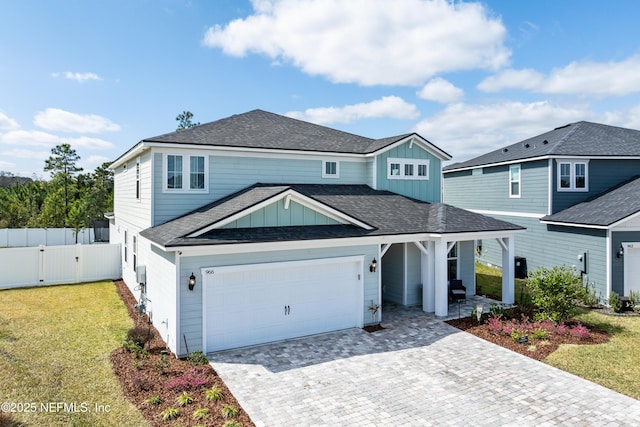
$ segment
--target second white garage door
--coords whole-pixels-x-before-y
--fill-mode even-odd
[[[263,343],[353,327],[360,327],[363,323],[362,257],[347,257],[294,262],[287,262],[211,268],[203,269],[205,280],[203,316],[205,342],[204,346],[207,352]]]

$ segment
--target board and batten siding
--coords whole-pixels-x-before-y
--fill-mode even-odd
[[[404,274],[404,250],[405,244],[401,243],[391,245],[381,260],[381,273],[383,300],[392,302],[400,305],[404,305],[404,283],[405,279]]]
[[[138,231],[146,228],[152,225],[151,215],[152,197],[151,191],[152,185],[152,171],[151,156],[149,152],[145,152],[139,157],[140,165],[140,198],[136,199],[136,158],[129,160],[126,164],[126,169],[123,164],[114,171],[114,211],[116,222],[124,221],[131,227]]]
[[[405,196],[432,203],[437,203],[441,202],[441,163],[440,159],[422,148],[417,144],[410,145],[410,141],[379,154],[376,158],[376,189],[390,191]],[[429,160],[429,168],[428,180],[414,179],[388,179],[387,158],[414,159],[425,159]]]
[[[581,263],[577,256],[587,251],[588,255],[587,273],[583,279],[596,289],[596,294],[601,297],[606,297],[607,293],[606,246],[606,231],[602,230],[548,225],[540,223],[538,219],[507,216],[493,216],[499,219],[527,227],[527,232],[515,235],[515,256],[526,258],[529,273],[540,267],[550,268],[562,265],[575,266],[580,273]],[[481,262],[501,267],[502,261],[502,252],[495,239],[487,239],[482,241],[482,252],[478,259]]]
[[[160,224],[187,213],[204,205],[234,193],[257,183],[296,184],[366,184],[370,181],[366,175],[366,161],[350,161],[343,158],[319,157],[311,159],[237,156],[231,156],[211,154],[207,156],[209,171],[208,181],[209,189],[208,193],[185,192],[177,193],[163,191],[163,152],[154,152],[154,195],[154,225]],[[323,160],[339,161],[339,178],[322,178]],[[202,155],[202,150],[193,153]]]
[[[189,351],[202,350],[203,337],[202,294],[203,279],[199,273],[201,268],[221,266],[242,265],[289,261],[294,261],[364,255],[364,263],[366,264],[379,254],[377,245],[365,245],[363,246],[340,247],[316,249],[279,251],[270,251],[242,254],[207,255],[193,256],[182,256],[180,260],[179,288],[180,298],[180,334],[177,355],[186,355],[183,333],[187,340]],[[364,265],[364,299],[362,303],[362,311],[364,324],[372,323],[371,313],[368,309],[372,301],[380,305],[378,290],[378,274],[369,272],[368,265]],[[187,286],[188,279],[192,272],[197,276],[197,283],[193,291],[188,291]]]
[[[320,225],[335,224],[340,224],[339,222],[301,204],[291,200],[287,209],[285,209],[285,200],[281,199],[276,202],[257,210],[222,227],[223,228],[246,228],[265,227],[288,226]]]
[[[623,160],[619,159],[612,160],[602,159],[593,159],[588,162],[588,191],[557,191],[558,163],[555,159],[553,162],[553,175],[554,183],[552,188],[553,196],[553,214],[595,196],[636,176],[640,175],[640,160],[634,159]]]
[[[444,173],[444,202],[465,209],[511,212],[533,213],[546,215],[548,210],[548,160],[535,161],[520,163],[521,169],[521,196],[517,198],[509,196],[509,165],[503,165],[487,167],[481,167],[470,170]]]

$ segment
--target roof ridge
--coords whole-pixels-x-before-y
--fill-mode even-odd
[[[549,150],[548,155],[552,155],[556,153],[556,152],[567,140],[567,139],[577,131],[579,127],[585,123],[583,120],[578,122],[570,123],[564,126],[558,127],[553,130],[559,130],[566,127],[570,127],[566,134]]]

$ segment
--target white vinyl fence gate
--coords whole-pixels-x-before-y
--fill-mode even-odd
[[[103,244],[29,247],[21,248],[0,248],[0,289],[68,283],[75,283],[117,279],[121,277],[120,244]]]

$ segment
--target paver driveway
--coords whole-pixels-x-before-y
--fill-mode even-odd
[[[640,402],[570,374],[505,349],[458,330],[415,309],[385,309],[384,330],[370,334],[358,328],[283,342],[210,354],[211,363],[257,426],[336,426],[409,425],[413,426],[470,425],[516,425],[520,426],[561,425],[607,426],[640,425]]]

